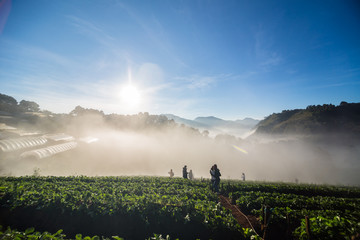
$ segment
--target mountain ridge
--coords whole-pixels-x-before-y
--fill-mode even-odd
[[[331,104],[317,105],[311,105],[304,109],[284,110],[280,113],[274,113],[258,123],[255,134],[312,134],[335,133],[343,133],[360,136],[360,103],[352,103],[342,102],[337,106]]]
[[[212,116],[204,117],[197,117],[193,120],[182,118],[173,114],[160,114],[166,116],[169,120],[173,120],[177,123],[186,125],[191,127],[198,128],[201,130],[207,130],[214,134],[211,135],[222,134],[227,134],[239,136],[243,136],[253,129],[259,121],[255,119],[247,117],[242,120],[241,119],[235,120],[226,120],[216,117]]]

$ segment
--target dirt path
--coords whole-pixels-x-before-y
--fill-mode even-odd
[[[247,216],[241,212],[239,208],[235,205],[232,205],[229,198],[226,197],[222,195],[219,195],[219,199],[222,205],[223,206],[227,209],[229,209],[232,213],[232,214],[240,225],[245,228],[252,228],[256,230],[258,232],[260,228],[260,223],[255,216],[247,215],[249,216]]]

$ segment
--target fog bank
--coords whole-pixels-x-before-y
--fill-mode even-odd
[[[283,181],[292,182],[298,181],[308,183],[354,185],[359,185],[360,181],[360,149],[359,144],[338,142],[320,142],[315,139],[300,138],[296,137],[277,139],[259,137],[246,140],[223,139],[221,140],[194,134],[178,128],[163,130],[133,131],[119,131],[109,130],[89,131],[85,134],[99,140],[91,143],[79,143],[76,149],[68,151],[43,159],[1,159],[0,164],[0,175],[5,176],[16,176],[37,174],[62,176],[75,175],[102,176],[146,175],[155,176],[168,176],[168,172],[173,168],[176,177],[181,177],[184,164],[194,172],[195,178],[209,178],[209,168],[216,163],[220,169],[223,179],[240,179],[243,171],[246,175],[247,180]],[[240,152],[239,148],[245,150]]]

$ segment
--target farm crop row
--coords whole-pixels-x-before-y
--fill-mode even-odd
[[[59,233],[59,228],[70,238],[79,238],[79,232],[85,236],[103,236],[109,238],[113,236],[120,236],[126,239],[147,239],[155,234],[169,235],[173,239],[261,239],[253,230],[243,228],[239,225],[230,212],[220,205],[218,196],[211,191],[208,179],[194,181],[178,178],[150,177],[78,177],[0,177],[0,226],[16,228],[20,231],[6,230],[11,234],[26,236],[26,229],[33,227],[38,231]],[[256,216],[263,224],[263,228],[258,233],[268,239],[307,239],[310,235],[311,239],[356,239],[360,237],[360,189],[355,187],[329,186],[298,184],[227,181],[222,181],[221,193],[226,196],[246,214]],[[58,235],[64,240],[65,235]]]
[[[7,226],[16,226],[23,229],[30,227],[36,227],[41,230],[56,231],[60,228],[72,237],[79,232],[89,235],[101,235],[108,236],[115,235],[122,236],[128,239],[144,239],[154,233],[162,233],[183,239],[206,238],[219,239],[223,238],[232,239],[249,237],[253,233],[240,227],[229,211],[225,210],[217,201],[217,197],[209,188],[209,183],[205,181],[190,181],[178,178],[134,177],[30,177],[10,178],[0,178],[0,202],[2,218],[1,224]],[[30,226],[31,222],[37,226]]]
[[[230,181],[223,185],[223,190],[230,198],[243,212],[257,216],[262,222],[267,238],[278,239],[315,239],[358,239],[360,231],[360,188],[352,187],[301,184],[265,183],[250,182],[244,183]]]
[[[260,209],[264,205],[276,207],[288,207],[294,210],[304,209],[311,210],[343,210],[360,211],[360,198],[341,198],[322,196],[307,196],[292,194],[279,193],[257,192],[252,191],[250,192],[238,192],[230,193],[229,196],[233,199],[237,199],[236,202],[242,209],[246,211],[250,211],[254,209]]]
[[[322,196],[335,197],[356,198],[360,198],[360,187],[346,186],[323,185],[309,184],[301,184],[278,182],[279,183],[267,182],[248,181],[244,182],[235,180],[226,180],[222,186],[224,191],[228,193],[232,192],[241,191],[248,192],[252,191],[257,192],[261,192],[293,194],[307,196]]]

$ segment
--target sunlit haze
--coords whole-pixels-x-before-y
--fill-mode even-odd
[[[360,0],[0,0],[0,230],[0,236],[23,238],[50,236],[55,239],[260,239],[264,240],[299,239],[360,239]]]
[[[44,109],[58,113],[68,113],[76,106],[99,109],[107,113],[130,114],[141,112],[156,114],[169,113],[192,119],[198,116],[214,116],[232,120],[250,117],[261,119],[273,113],[288,109],[304,108],[314,104],[338,104],[342,101],[355,102],[360,101],[360,10],[358,1],[289,1],[135,1],[112,0],[108,1],[20,1],[2,0],[0,6],[0,92],[20,99],[35,101]],[[132,73],[132,85],[127,87],[129,68]]]
[[[360,146],[358,137],[360,105],[360,3],[354,0],[317,1],[257,0],[186,1],[172,0],[137,1],[119,0],[97,1],[93,0],[61,1],[36,0],[32,1],[0,0],[0,155],[0,175],[11,176],[31,175],[38,168],[42,175],[146,175],[167,176],[171,168],[178,178],[185,163],[194,173],[196,178],[209,178],[209,168],[217,162],[224,179],[239,179],[243,171],[249,180],[256,180],[358,185],[360,181]],[[61,134],[58,141],[47,134]]]

